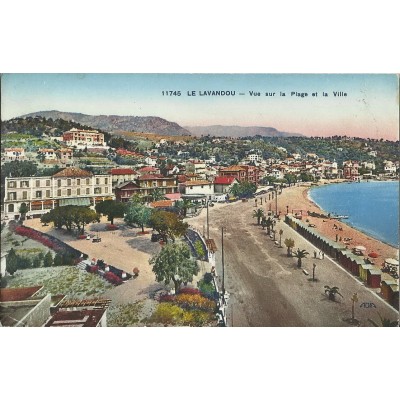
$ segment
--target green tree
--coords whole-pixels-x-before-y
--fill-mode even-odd
[[[32,264],[32,268],[40,268],[41,264],[41,261],[39,257],[35,257],[33,260]]]
[[[185,218],[187,214],[187,210],[192,207],[192,202],[188,199],[185,199],[178,201],[175,203],[175,207],[177,207],[181,215]]]
[[[161,189],[157,187],[151,193],[151,197],[152,201],[157,201],[162,200],[164,199],[164,195]]]
[[[281,228],[278,233],[279,233],[280,238],[279,239],[279,246],[281,249],[282,245],[281,243],[282,241],[283,230]]]
[[[52,266],[53,262],[53,257],[50,251],[48,251],[44,257],[43,262],[43,267],[47,268]]]
[[[264,215],[264,211],[262,209],[258,208],[256,209],[258,210],[254,210],[253,213],[253,218],[257,218],[257,225],[260,225],[260,221],[261,219]]]
[[[232,186],[229,193],[235,197],[243,198],[247,198],[253,196],[257,188],[255,184],[247,181],[241,181],[243,182],[236,183]]]
[[[339,288],[335,286],[333,287],[331,287],[327,285],[324,286],[325,292],[325,294],[329,294],[328,295],[329,300],[334,301],[335,301],[335,296],[338,295],[342,297],[343,298],[342,294],[339,292]]]
[[[130,225],[134,224],[140,226],[142,230],[142,233],[144,233],[144,227],[149,225],[152,213],[152,209],[139,202],[129,202],[126,209],[126,214],[123,220]]]
[[[297,250],[294,254],[294,255],[297,259],[297,267],[300,268],[302,267],[302,259],[307,257],[307,256],[309,253],[305,250],[301,250],[297,249]]]
[[[79,233],[82,234],[84,233],[84,229],[87,224],[100,221],[99,215],[93,210],[88,207],[84,206],[74,206],[71,210],[71,215],[73,224],[77,228]]]
[[[114,218],[123,218],[124,216],[125,210],[126,208],[124,203],[115,201],[116,200],[106,200],[96,204],[95,208],[97,213],[102,214],[107,216],[107,220],[112,224],[114,224]]]
[[[205,253],[203,245],[204,244],[200,241],[202,240],[197,240],[194,242],[194,246],[198,259],[203,260],[206,254]]]
[[[14,274],[18,269],[18,258],[14,249],[12,247],[6,257],[6,270],[10,275],[14,275]]]
[[[26,203],[22,203],[19,208],[19,212],[21,216],[20,218],[21,220],[25,220],[26,214],[29,210],[28,205],[27,207]]]
[[[158,210],[152,213],[150,220],[150,224],[163,238],[167,243],[169,238],[174,242],[176,237],[184,236],[188,228],[188,224],[183,222],[175,213],[171,212]]]
[[[388,318],[382,317],[379,312],[378,314],[380,321],[380,325],[371,319],[368,318],[368,320],[373,326],[378,327],[398,327],[399,325],[399,320],[393,320],[393,321]]]
[[[287,256],[290,257],[291,255],[291,250],[295,245],[295,244],[294,240],[290,238],[286,238],[284,241],[284,243],[287,248]]]
[[[182,283],[187,282],[193,282],[193,276],[198,275],[199,269],[197,262],[192,258],[190,248],[184,243],[173,243],[171,244],[166,244],[158,255],[152,257],[149,262],[153,267],[153,272],[155,273],[157,282],[164,282],[168,285],[171,281],[174,283],[175,293],[178,293]]]

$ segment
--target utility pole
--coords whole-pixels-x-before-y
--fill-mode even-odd
[[[277,217],[278,213],[278,204],[277,199],[278,193],[276,188],[275,190],[275,214]]]
[[[224,278],[224,227],[222,227],[221,230],[222,235],[221,238],[221,243],[222,261],[222,286],[223,300],[225,303],[224,294],[225,296]]]
[[[206,200],[207,204],[207,239],[209,239],[209,202],[210,201]]]

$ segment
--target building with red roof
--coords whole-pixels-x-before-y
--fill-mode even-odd
[[[214,189],[215,193],[228,193],[233,185],[236,183],[240,183],[239,182],[234,176],[216,176],[214,180]]]
[[[113,187],[114,187],[124,182],[135,180],[139,175],[139,173],[130,168],[113,168],[109,170],[109,172],[112,177],[112,183]]]

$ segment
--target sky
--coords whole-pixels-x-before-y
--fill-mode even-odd
[[[55,110],[96,115],[103,114],[146,116],[157,116],[177,123],[182,126],[228,125],[273,127],[281,131],[316,136],[341,135],[399,140],[398,76],[391,74],[199,74],[55,74],[4,74],[1,78],[1,116],[3,120],[37,111]],[[235,96],[200,96],[204,91],[233,91]],[[162,94],[163,91],[180,92],[180,96]],[[347,96],[334,96],[333,92],[344,92]],[[308,93],[304,98],[291,93]],[[259,92],[261,96],[251,96],[250,91]]]

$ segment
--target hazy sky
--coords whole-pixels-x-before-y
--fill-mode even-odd
[[[310,136],[346,135],[397,140],[399,135],[398,80],[397,75],[365,74],[334,75],[274,74],[4,74],[1,81],[1,118],[6,119],[37,111],[56,110],[97,115],[106,114],[145,116],[157,116],[176,122],[182,126],[211,125],[270,126],[282,131],[300,133]],[[214,97],[210,96],[200,96],[200,92],[210,90],[235,91],[235,96]],[[181,96],[162,96],[163,91],[181,91]],[[308,93],[308,97],[291,96],[291,92]],[[347,93],[347,97],[334,97],[334,91]],[[261,92],[261,96],[251,97],[249,91]],[[187,96],[188,91],[195,91],[196,96]],[[266,92],[275,93],[275,96],[265,96]],[[284,92],[286,96],[280,96],[280,92]],[[325,98],[323,92],[329,94]]]

